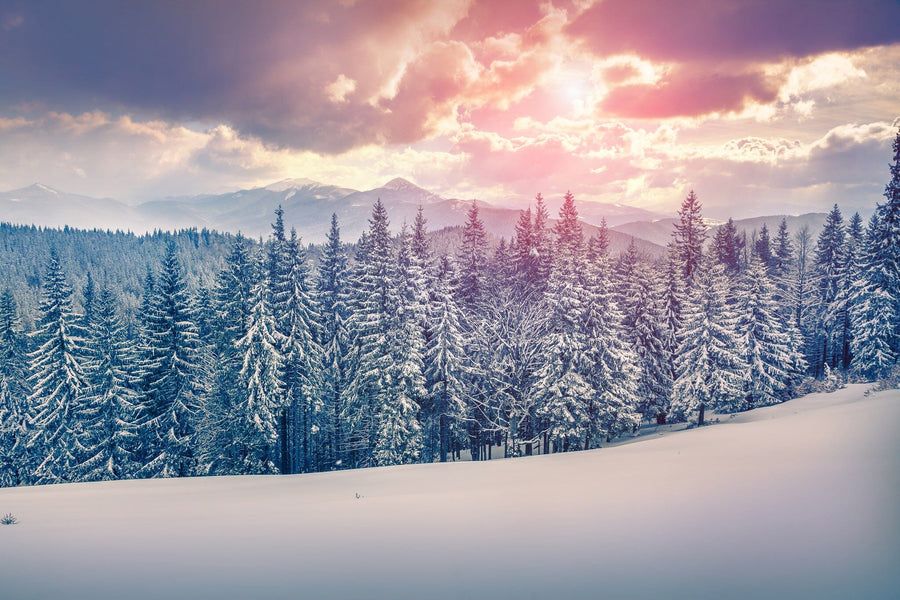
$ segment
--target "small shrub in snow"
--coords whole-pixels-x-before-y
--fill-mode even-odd
[[[18,523],[18,519],[11,513],[6,513],[0,520],[0,524],[5,525],[12,525]]]

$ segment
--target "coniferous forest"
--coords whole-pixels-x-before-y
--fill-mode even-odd
[[[349,246],[334,216],[326,245],[309,248],[284,227],[280,208],[267,241],[195,230],[139,236],[123,233],[0,226],[5,280],[15,283],[0,294],[0,486],[198,475],[289,473],[593,449],[646,424],[691,420],[702,426],[709,412],[735,412],[778,403],[810,390],[835,388],[845,381],[896,380],[900,353],[900,137],[898,133],[885,196],[868,224],[833,207],[821,231],[789,231],[784,221],[776,231],[739,232],[731,221],[709,234],[699,196],[692,191],[682,202],[666,257],[653,260],[635,248],[612,257],[605,229],[586,240],[571,192],[553,222],[540,195],[521,215],[512,240],[490,240],[473,202],[459,243],[445,256],[433,251],[423,209],[413,224],[394,231],[381,201],[373,205],[368,232]]]

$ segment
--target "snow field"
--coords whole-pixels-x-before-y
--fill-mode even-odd
[[[225,477],[73,484],[0,490],[0,513],[15,513],[20,524],[0,527],[0,598],[492,598],[736,598],[896,598],[900,579],[900,390],[863,395],[866,386],[852,386],[831,394],[817,394],[747,413],[698,430],[674,431],[602,450],[486,462],[419,465],[292,476]]]

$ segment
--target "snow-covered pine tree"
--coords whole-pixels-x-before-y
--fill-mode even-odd
[[[786,218],[782,218],[775,238],[773,242],[772,261],[770,272],[770,276],[775,288],[774,300],[776,305],[776,310],[784,322],[790,323],[792,310],[791,293],[791,276],[794,263],[794,250],[792,241],[788,230]]]
[[[289,429],[291,453],[291,472],[307,472],[319,469],[320,451],[324,443],[321,423],[329,420],[330,415],[324,414],[321,397],[322,349],[318,342],[320,317],[317,299],[311,279],[305,251],[293,229],[286,245],[284,279],[271,281],[273,313],[278,318],[276,322],[283,337],[281,352],[284,363],[283,377],[286,399],[290,412]]]
[[[345,357],[347,350],[346,312],[347,290],[347,261],[346,252],[340,238],[340,231],[336,214],[333,213],[329,232],[318,271],[317,288],[321,314],[320,343],[323,353],[322,389],[321,394],[324,415],[328,415],[324,432],[328,438],[325,446],[321,468],[334,468],[343,465],[341,405],[341,395],[345,385]]]
[[[700,267],[703,254],[703,245],[706,239],[707,226],[703,220],[701,212],[702,208],[701,203],[692,189],[683,202],[678,212],[679,222],[675,223],[675,230],[673,234],[673,244],[675,255],[678,259],[681,273],[687,289],[691,288],[696,278],[696,274]]]
[[[593,258],[586,264],[585,275],[586,302],[580,318],[582,330],[586,332],[588,343],[586,350],[586,360],[588,367],[586,378],[595,394],[589,406],[591,421],[586,442],[586,448],[598,447],[601,443],[625,432],[634,430],[640,425],[641,417],[638,411],[638,359],[629,344],[622,326],[624,317],[617,304],[610,276],[611,270],[607,253],[603,251],[603,240],[599,239],[599,247],[590,253]]]
[[[773,265],[773,255],[770,236],[767,224],[763,223],[756,238],[753,250],[753,254],[761,260],[766,269],[770,269]]]
[[[587,333],[581,327],[580,315],[586,310],[587,294],[582,276],[584,268],[584,238],[573,195],[567,191],[554,231],[556,239],[553,265],[545,296],[549,311],[550,328],[546,361],[538,373],[537,391],[541,398],[538,414],[542,420],[554,451],[580,450],[588,446],[592,414],[590,410],[595,393],[586,378],[589,367],[586,361]]]
[[[746,367],[740,355],[740,342],[736,329],[736,317],[728,306],[729,280],[721,264],[706,265],[698,274],[696,285],[691,290],[683,306],[683,327],[680,334],[680,343],[676,357],[676,373],[672,410],[685,416],[698,412],[698,425],[704,425],[706,408],[728,411],[738,410],[743,404],[743,377]]]
[[[0,297],[0,487],[9,487],[29,483],[31,474],[30,454],[26,451],[28,406],[27,399],[30,393],[27,376],[26,340],[21,331],[14,297],[9,289],[5,289]]]
[[[743,410],[774,404],[787,399],[788,390],[798,374],[792,371],[798,363],[798,353],[791,345],[793,341],[787,330],[787,325],[779,315],[774,301],[775,287],[769,280],[762,256],[756,255],[752,259],[742,276],[738,307],[737,331],[739,338],[739,347],[745,367],[744,378],[745,401],[743,405],[736,408]]]
[[[664,340],[659,299],[661,288],[656,284],[654,273],[643,258],[639,256],[633,238],[616,271],[618,293],[616,300],[623,314],[624,334],[638,360],[637,395],[639,399],[638,409],[646,420],[655,420],[666,413],[672,382],[668,356]]]
[[[342,415],[344,434],[344,449],[349,468],[374,465],[374,447],[381,406],[388,388],[386,376],[393,359],[388,338],[391,320],[398,302],[395,281],[396,262],[392,249],[387,212],[379,198],[374,205],[369,229],[361,238],[357,246],[356,261],[349,281],[351,294],[347,324],[349,340],[347,367],[347,384],[342,393]]]
[[[836,301],[841,289],[841,275],[845,258],[845,232],[842,215],[836,203],[828,215],[818,239],[814,259],[814,275],[816,283],[817,297],[814,351],[812,368],[814,376],[821,377],[824,372],[824,364],[827,362],[832,370],[838,369],[842,348],[842,342],[839,315],[837,310]]]
[[[399,248],[397,258],[397,301],[395,310],[391,316],[388,340],[391,361],[386,377],[386,388],[383,392],[374,450],[375,463],[380,466],[412,463],[420,459],[423,445],[422,428],[419,419],[419,409],[426,397],[424,369],[425,332],[423,327],[425,306],[425,292],[422,274],[412,255],[411,237],[404,224],[399,239]]]
[[[452,264],[448,256],[441,256],[434,282],[434,296],[429,306],[430,335],[425,353],[426,380],[428,388],[428,410],[424,418],[426,460],[434,460],[435,455],[442,462],[446,462],[448,454],[451,450],[451,439],[464,428],[466,390],[464,380],[466,357],[459,307],[455,299],[452,286],[453,274]]]
[[[143,392],[138,405],[138,428],[141,447],[139,453],[142,465],[136,474],[140,477],[162,477],[185,476],[195,473],[197,458],[196,429],[206,394],[207,375],[194,319],[194,307],[190,301],[183,272],[174,242],[169,242],[153,292],[152,303],[147,316],[147,334],[149,350],[143,375]]]
[[[81,395],[86,385],[84,372],[86,359],[84,331],[80,324],[80,318],[72,311],[72,291],[67,282],[56,249],[51,248],[44,279],[40,321],[34,335],[36,349],[30,355],[30,365],[32,393],[29,398],[31,416],[29,426],[32,434],[27,446],[36,456],[37,465],[34,474],[34,480],[39,483],[56,483],[73,480],[73,467],[78,463],[75,454],[75,438],[78,432]]]
[[[281,409],[285,405],[283,383],[280,378],[281,371],[280,335],[272,315],[266,280],[262,280],[254,286],[252,293],[252,308],[246,333],[235,345],[241,359],[241,368],[239,372],[239,399],[230,416],[230,441],[223,454],[235,461],[232,471],[242,474],[269,474],[279,472],[278,421]]]
[[[260,262],[252,257],[249,241],[239,233],[232,241],[229,253],[225,258],[225,264],[216,277],[212,303],[214,330],[211,340],[206,340],[212,363],[210,393],[201,418],[198,433],[200,451],[199,472],[213,474],[230,474],[237,473],[238,458],[227,455],[226,449],[233,449],[231,421],[235,408],[242,400],[238,381],[243,358],[236,345],[247,333],[253,308],[252,294],[262,275]]]
[[[835,350],[839,353],[838,364],[841,371],[845,373],[849,370],[852,357],[851,349],[853,333],[851,325],[851,305],[855,291],[855,284],[859,279],[862,266],[865,233],[863,229],[861,217],[858,212],[853,215],[848,223],[843,252],[843,260],[840,267],[838,292],[832,309],[836,331],[836,338],[838,346]]]
[[[76,437],[78,464],[74,467],[75,478],[80,481],[100,481],[124,479],[132,476],[139,466],[136,460],[137,436],[135,427],[137,394],[134,389],[135,377],[130,370],[135,362],[132,347],[128,342],[118,312],[118,301],[111,290],[104,286],[92,304],[88,348],[90,360],[87,375],[88,386],[84,394],[83,407],[79,412],[82,427]]]
[[[712,255],[714,259],[725,267],[726,273],[730,276],[735,276],[739,273],[741,266],[741,240],[738,235],[733,219],[729,218],[726,224],[718,228],[715,233],[711,249]]]
[[[472,205],[467,214],[466,222],[463,229],[463,239],[457,256],[459,275],[459,281],[458,292],[461,303],[469,310],[473,310],[481,298],[487,263],[487,236],[478,211],[477,202],[473,201]]]
[[[791,272],[790,292],[791,304],[791,320],[799,338],[808,370],[812,366],[815,347],[814,325],[815,326],[813,273],[810,264],[810,251],[811,237],[808,227],[804,225],[793,237],[796,244],[796,259]]]
[[[867,230],[864,265],[857,283],[854,300],[851,304],[851,317],[854,333],[852,345],[853,367],[857,372],[868,378],[886,377],[900,357],[900,130],[892,145],[894,154],[893,162],[890,166],[891,179],[887,185],[884,194],[886,202],[878,205]]]

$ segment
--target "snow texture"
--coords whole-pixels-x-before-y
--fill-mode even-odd
[[[212,599],[284,597],[323,598],[548,598],[792,599],[895,598],[900,580],[900,514],[896,505],[900,486],[900,391],[864,394],[865,386],[854,385],[830,394],[818,394],[722,419],[723,423],[686,431],[649,427],[636,441],[594,451],[472,463],[432,464],[289,476],[256,476],[108,482],[0,489],[0,513],[12,512],[20,523],[0,528],[0,595],[4,598],[185,598]]]

